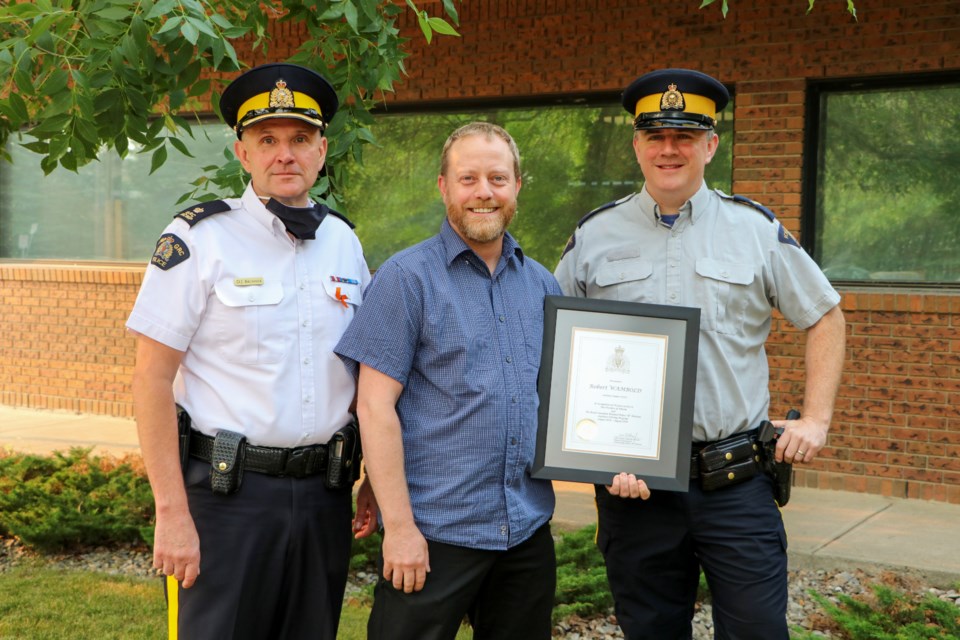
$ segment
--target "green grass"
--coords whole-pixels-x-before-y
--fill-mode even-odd
[[[32,563],[19,566],[8,572],[0,574],[0,640],[74,640],[78,638],[96,638],[100,640],[151,640],[166,638],[165,620],[166,616],[161,584],[158,579],[141,579],[80,571],[56,570]]]
[[[19,566],[0,575],[0,640],[75,640],[79,638],[95,638],[99,640],[164,640],[166,636],[166,609],[160,580],[119,576],[76,570],[62,570],[45,567],[40,561]],[[338,640],[365,640],[369,605],[351,601],[343,607]],[[470,640],[473,634],[469,628],[463,628],[456,640]]]

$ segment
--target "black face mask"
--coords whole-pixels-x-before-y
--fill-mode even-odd
[[[321,204],[303,208],[287,206],[271,198],[264,206],[282,221],[287,231],[296,238],[302,240],[315,239],[315,233],[327,213],[327,208]]]

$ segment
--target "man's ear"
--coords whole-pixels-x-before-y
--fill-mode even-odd
[[[234,142],[234,151],[235,155],[240,162],[244,169],[249,172],[248,165],[248,161],[246,149],[241,138]]]

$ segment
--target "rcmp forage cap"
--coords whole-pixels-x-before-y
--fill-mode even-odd
[[[684,128],[713,129],[716,124],[716,114],[724,109],[729,100],[729,93],[723,84],[710,76],[698,71],[685,69],[664,69],[648,73],[636,79],[623,91],[622,106],[635,117],[634,128],[638,130],[665,128]]]
[[[333,118],[339,105],[336,93],[328,81],[316,72],[305,67],[287,63],[270,63],[253,68],[240,75],[228,85],[220,99],[220,109],[226,124],[235,130],[239,139],[244,128],[254,123],[271,118],[294,118],[313,124],[323,130]]]

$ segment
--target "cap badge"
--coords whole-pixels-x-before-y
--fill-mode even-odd
[[[270,92],[269,101],[269,107],[290,108],[295,107],[293,93],[288,89],[284,79],[277,80],[275,88]]]
[[[683,111],[685,108],[685,101],[682,93],[677,89],[677,85],[675,83],[671,83],[668,87],[668,91],[664,92],[661,98],[660,107],[660,111],[671,110],[676,110]]]

